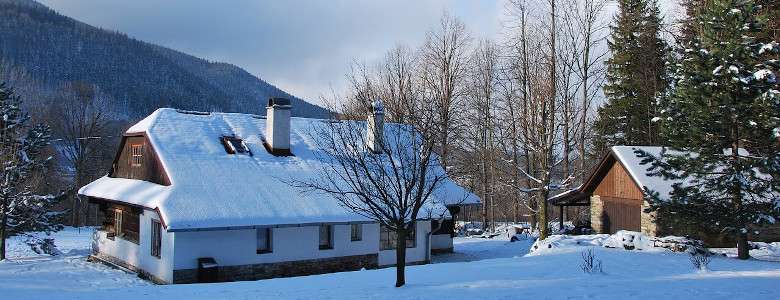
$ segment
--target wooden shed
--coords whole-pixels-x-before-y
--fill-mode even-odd
[[[590,207],[590,219],[593,230],[598,233],[614,233],[620,230],[638,231],[650,236],[669,235],[691,235],[703,240],[707,245],[720,247],[734,245],[731,237],[715,232],[707,232],[702,228],[673,228],[656,223],[658,219],[655,212],[651,213],[645,212],[648,204],[644,199],[643,186],[662,195],[668,195],[673,190],[672,183],[661,178],[647,175],[648,165],[642,163],[636,152],[640,150],[656,156],[661,154],[662,147],[640,146],[615,146],[605,155],[584,183],[579,188],[548,199],[549,203],[556,206],[575,205],[586,205]],[[770,242],[780,240],[780,225],[759,228],[761,234],[750,233],[748,238],[752,241]]]
[[[590,207],[591,221],[591,226],[597,233],[614,233],[620,230],[628,230],[640,232],[650,235],[658,234],[654,219],[654,215],[643,211],[646,206],[641,186],[658,186],[659,179],[649,178],[645,173],[646,166],[642,166],[634,153],[636,147],[624,146],[617,146],[610,149],[584,183],[578,189],[557,195],[549,199],[551,204],[561,207],[575,205],[579,206],[585,205]],[[661,147],[644,147],[651,151]]]

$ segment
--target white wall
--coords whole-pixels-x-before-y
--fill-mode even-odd
[[[431,248],[434,249],[448,249],[453,247],[453,240],[451,235],[449,234],[441,234],[437,235],[432,235],[431,238]]]
[[[197,257],[212,257],[222,266],[255,264],[324,258],[370,254],[378,252],[379,238],[379,224],[363,224],[362,233],[363,237],[361,241],[350,241],[351,230],[350,225],[334,225],[333,249],[319,250],[319,226],[271,228],[272,234],[272,253],[256,254],[256,229],[238,230],[175,232],[175,243],[174,269],[192,269],[197,268]]]
[[[96,237],[99,251],[103,254],[111,256],[122,260],[126,263],[141,269],[167,282],[172,282],[173,275],[171,266],[173,265],[173,234],[162,230],[161,258],[151,256],[151,223],[152,219],[159,220],[159,217],[155,211],[149,210],[144,210],[139,218],[139,245],[116,236],[113,240],[106,238],[106,232],[102,231],[96,231]]]
[[[426,260],[428,250],[427,239],[427,233],[431,231],[430,221],[416,221],[416,239],[415,248],[406,248],[406,262],[408,263],[421,262]],[[394,249],[392,250],[383,250],[379,252],[378,264],[381,266],[395,265],[396,261],[396,254]],[[377,236],[379,234],[377,230]]]

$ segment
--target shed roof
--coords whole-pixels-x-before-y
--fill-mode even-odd
[[[674,181],[648,175],[649,164],[642,164],[637,152],[642,151],[657,157],[661,155],[662,147],[658,146],[613,146],[610,150],[599,163],[584,183],[577,188],[560,193],[547,199],[553,204],[558,205],[587,202],[589,197],[609,171],[614,163],[619,163],[625,168],[629,175],[640,190],[644,187],[657,192],[663,198],[670,195]]]

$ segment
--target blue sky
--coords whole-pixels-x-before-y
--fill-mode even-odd
[[[38,0],[58,12],[95,26],[122,32],[141,40],[161,45],[206,59],[231,63],[295,95],[317,103],[320,95],[329,94],[332,87],[339,94],[346,86],[345,75],[354,60],[373,63],[398,43],[417,48],[423,41],[426,31],[435,26],[444,10],[458,17],[465,23],[473,38],[497,38],[502,30],[501,20],[506,0],[373,0],[369,1],[347,0],[289,0],[269,1],[239,0],[217,1],[194,0]],[[662,12],[668,16],[677,14],[671,0],[661,0]]]

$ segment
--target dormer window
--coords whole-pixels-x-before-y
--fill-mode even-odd
[[[132,144],[131,146],[131,150],[130,165],[133,167],[141,167],[143,162],[143,144]]]
[[[237,137],[233,136],[223,136],[221,140],[225,149],[228,154],[238,154],[251,155],[251,152],[246,145],[243,140]]]

